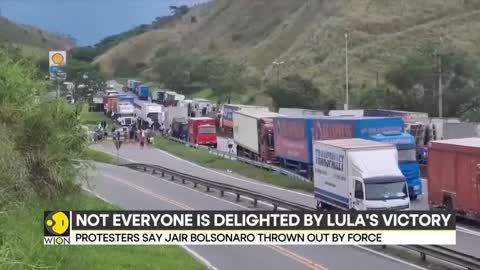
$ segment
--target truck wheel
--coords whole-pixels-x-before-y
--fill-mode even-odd
[[[217,144],[215,144],[214,143],[213,148],[217,149]]]
[[[451,197],[449,196],[445,198],[444,201],[444,205],[447,211],[448,210],[453,210],[453,202]]]

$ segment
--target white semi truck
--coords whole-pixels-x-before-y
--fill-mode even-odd
[[[137,100],[134,102],[135,112],[135,116],[138,124],[140,128],[148,128],[154,126],[155,124],[159,124],[164,122],[164,106],[156,104],[146,101]]]
[[[398,166],[398,153],[396,147],[392,145],[363,139],[343,139],[337,140],[316,141],[313,155],[314,165],[314,192],[317,203],[317,208],[351,210],[410,210],[410,202],[406,180]]]
[[[183,118],[187,119],[188,117],[188,107],[186,106],[170,106],[164,108],[165,114],[164,124],[167,130],[172,124],[174,119],[179,118]]]
[[[129,102],[117,102],[117,107],[115,111],[115,117],[117,122],[122,126],[127,126],[131,125],[134,121],[135,120],[134,116],[135,112],[135,107]]]

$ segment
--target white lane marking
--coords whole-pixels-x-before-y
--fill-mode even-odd
[[[208,260],[201,256],[201,255],[190,248],[184,245],[179,245],[183,248],[192,256],[195,258],[207,267],[207,269],[212,270],[217,270],[217,268],[211,264]]]
[[[198,261],[205,265],[209,270],[219,270],[214,266],[206,259],[196,252],[190,248],[184,245],[180,245],[183,249]],[[83,190],[94,195],[98,198],[107,203],[114,205],[117,205],[95,192],[85,187],[82,187]]]
[[[395,261],[408,265],[415,268],[423,270],[427,270],[427,269],[411,263],[391,256],[371,249],[364,247],[355,245],[353,246],[363,250],[386,258]],[[309,195],[302,193],[293,191],[269,185],[257,183],[250,181],[231,176],[206,168],[204,168],[215,173],[236,179],[242,181],[260,185],[274,188],[286,191],[300,194],[305,196]],[[200,192],[205,195],[237,206],[245,209],[252,210],[252,209],[229,201],[223,200],[214,196]],[[181,160],[199,167],[203,168],[197,164],[182,159],[164,151],[158,149],[154,149],[179,160]],[[166,181],[164,182],[175,184],[181,186],[190,190],[195,190],[179,184]],[[137,161],[130,160],[123,158],[131,162],[135,162]],[[154,176],[148,175],[152,177]],[[201,191],[196,191],[199,192]]]
[[[82,186],[82,189],[87,192],[95,196],[101,200],[109,204],[117,206],[115,205],[118,205],[112,202],[95,192],[91,190],[86,187]]]
[[[457,232],[461,232],[463,233],[472,235],[480,237],[480,232],[478,231],[477,231],[467,228],[460,226],[457,225],[456,228],[457,228]]]
[[[153,175],[142,173],[142,175],[144,175],[156,180],[156,181],[161,180],[166,183],[173,185],[192,191],[199,193],[203,195],[214,199],[223,202],[225,202],[232,205],[245,209],[249,210],[253,210],[252,209],[245,206],[228,201],[212,195],[210,194],[208,194],[197,189],[191,188],[180,183],[176,182],[172,182],[167,180],[163,178],[153,176]]]
[[[182,184],[172,182],[168,182],[167,180],[167,183],[175,184],[184,188],[188,188],[186,189],[197,191],[197,190],[187,187]],[[274,206],[270,204],[262,201],[261,201],[256,202],[265,206]],[[123,158],[123,159],[133,163],[137,163],[137,161],[121,157]],[[199,192],[203,194],[207,195],[213,198],[218,199],[217,197],[206,194],[202,192],[198,191]],[[245,197],[243,198],[253,202],[254,200],[248,197]],[[230,203],[234,205],[238,205],[234,203],[229,201],[220,199],[222,201],[224,201]],[[236,196],[236,194],[231,192],[224,192],[235,196]],[[288,209],[280,207],[277,208],[280,210],[288,210]],[[106,152],[110,153],[112,153],[107,150],[105,150]],[[153,177],[156,179],[159,179],[155,177]],[[152,175],[147,175],[150,176]],[[246,208],[249,209],[251,208]]]
[[[313,262],[291,251],[286,252],[278,249],[281,247],[273,246],[264,246],[275,250],[278,253],[288,257],[314,270],[328,270],[322,267],[318,264],[311,265]],[[131,183],[127,180],[123,180],[119,178],[105,174],[102,175],[115,181],[120,182],[130,187],[147,195],[149,195],[155,198],[163,201],[163,196],[153,192],[147,190],[140,186]],[[183,203],[172,200],[171,204],[179,207],[186,210],[194,210],[194,209]],[[239,206],[248,210],[253,210],[246,207],[239,205],[234,205]],[[199,257],[208,262],[207,260],[198,255]],[[206,266],[211,265],[209,262]],[[281,249],[287,250],[285,247]],[[203,194],[209,196],[208,194],[202,193]],[[183,244],[182,247],[186,247]],[[298,259],[302,257],[302,260]],[[213,269],[217,269],[214,266]],[[218,198],[215,199],[221,200]],[[169,181],[163,180],[167,182]],[[158,180],[158,178],[155,179]]]
[[[179,160],[183,161],[200,168],[200,169],[209,171],[217,174],[237,180],[250,183],[253,184],[267,187],[284,191],[297,194],[308,197],[308,198],[312,198],[312,196],[308,194],[300,192],[290,190],[278,187],[271,185],[260,183],[243,179],[233,176],[222,173],[199,165],[189,161],[182,159],[162,150],[154,148],[155,151],[158,151],[176,159]],[[137,163],[139,162],[125,157],[123,157],[120,153],[120,157],[123,159],[133,163]],[[100,150],[111,154],[115,154],[110,151],[106,149],[102,149]],[[262,202],[258,202],[265,205],[269,205]]]
[[[234,203],[217,197],[209,194],[207,194],[198,190],[190,188],[179,183],[167,181],[167,180],[160,178],[147,174],[142,174],[147,176],[156,180],[160,179],[167,183],[168,183],[187,189],[191,191],[197,192],[220,201],[228,203],[244,209],[253,211],[254,209],[249,208],[245,206]],[[368,248],[356,245],[352,246],[363,250],[385,258],[391,260],[413,267],[417,269],[424,270],[429,270],[427,269],[422,267],[403,260],[394,257]]]
[[[386,258],[397,262],[402,263],[414,268],[422,270],[428,270],[428,269],[414,264],[403,260],[380,252],[372,249],[367,248],[362,246],[354,245],[356,247],[363,250],[377,255],[382,256]]]
[[[162,150],[155,148],[154,150],[162,153],[174,158],[178,160],[180,160],[205,170],[227,177],[240,181],[244,182],[248,182],[248,183],[271,188],[280,190],[299,195],[305,196],[311,198],[312,198],[312,195],[296,191],[290,190],[283,188],[267,184],[260,183],[253,181],[247,180],[230,175],[225,174],[221,172],[216,171],[209,168],[203,167],[197,164],[187,160],[181,158]]]

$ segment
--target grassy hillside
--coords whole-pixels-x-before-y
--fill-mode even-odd
[[[138,35],[112,48],[96,60],[104,70],[113,75],[120,67],[150,62],[159,48],[172,46],[206,53],[217,54],[247,62],[255,73],[274,79],[275,73],[271,64],[278,57],[286,62],[282,67],[282,74],[299,73],[314,80],[324,89],[328,89],[332,95],[341,95],[342,91],[336,91],[344,88],[344,61],[345,31],[349,32],[350,63],[352,91],[374,85],[378,74],[378,78],[383,78],[386,67],[401,61],[408,54],[417,48],[426,44],[434,44],[466,51],[472,55],[478,55],[480,47],[476,46],[480,39],[480,2],[471,0],[405,0],[397,1],[375,0],[284,0],[280,1],[260,0],[216,0],[210,4],[192,10],[173,25]],[[192,16],[197,20],[192,23]]]
[[[60,50],[73,48],[76,45],[73,41],[63,36],[46,32],[44,31],[30,26],[17,24],[3,17],[0,17],[0,40],[28,46],[33,47],[50,50]]]

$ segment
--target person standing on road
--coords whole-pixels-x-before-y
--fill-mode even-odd
[[[145,134],[144,130],[140,130],[140,146],[143,148],[145,144]]]
[[[160,126],[160,132],[161,136],[162,136],[166,135],[164,134],[165,130],[165,127],[163,121]]]
[[[228,138],[227,142],[229,150],[229,153],[233,153],[233,140],[230,138]]]
[[[129,142],[131,143],[134,138],[134,134],[133,123],[129,128]]]

